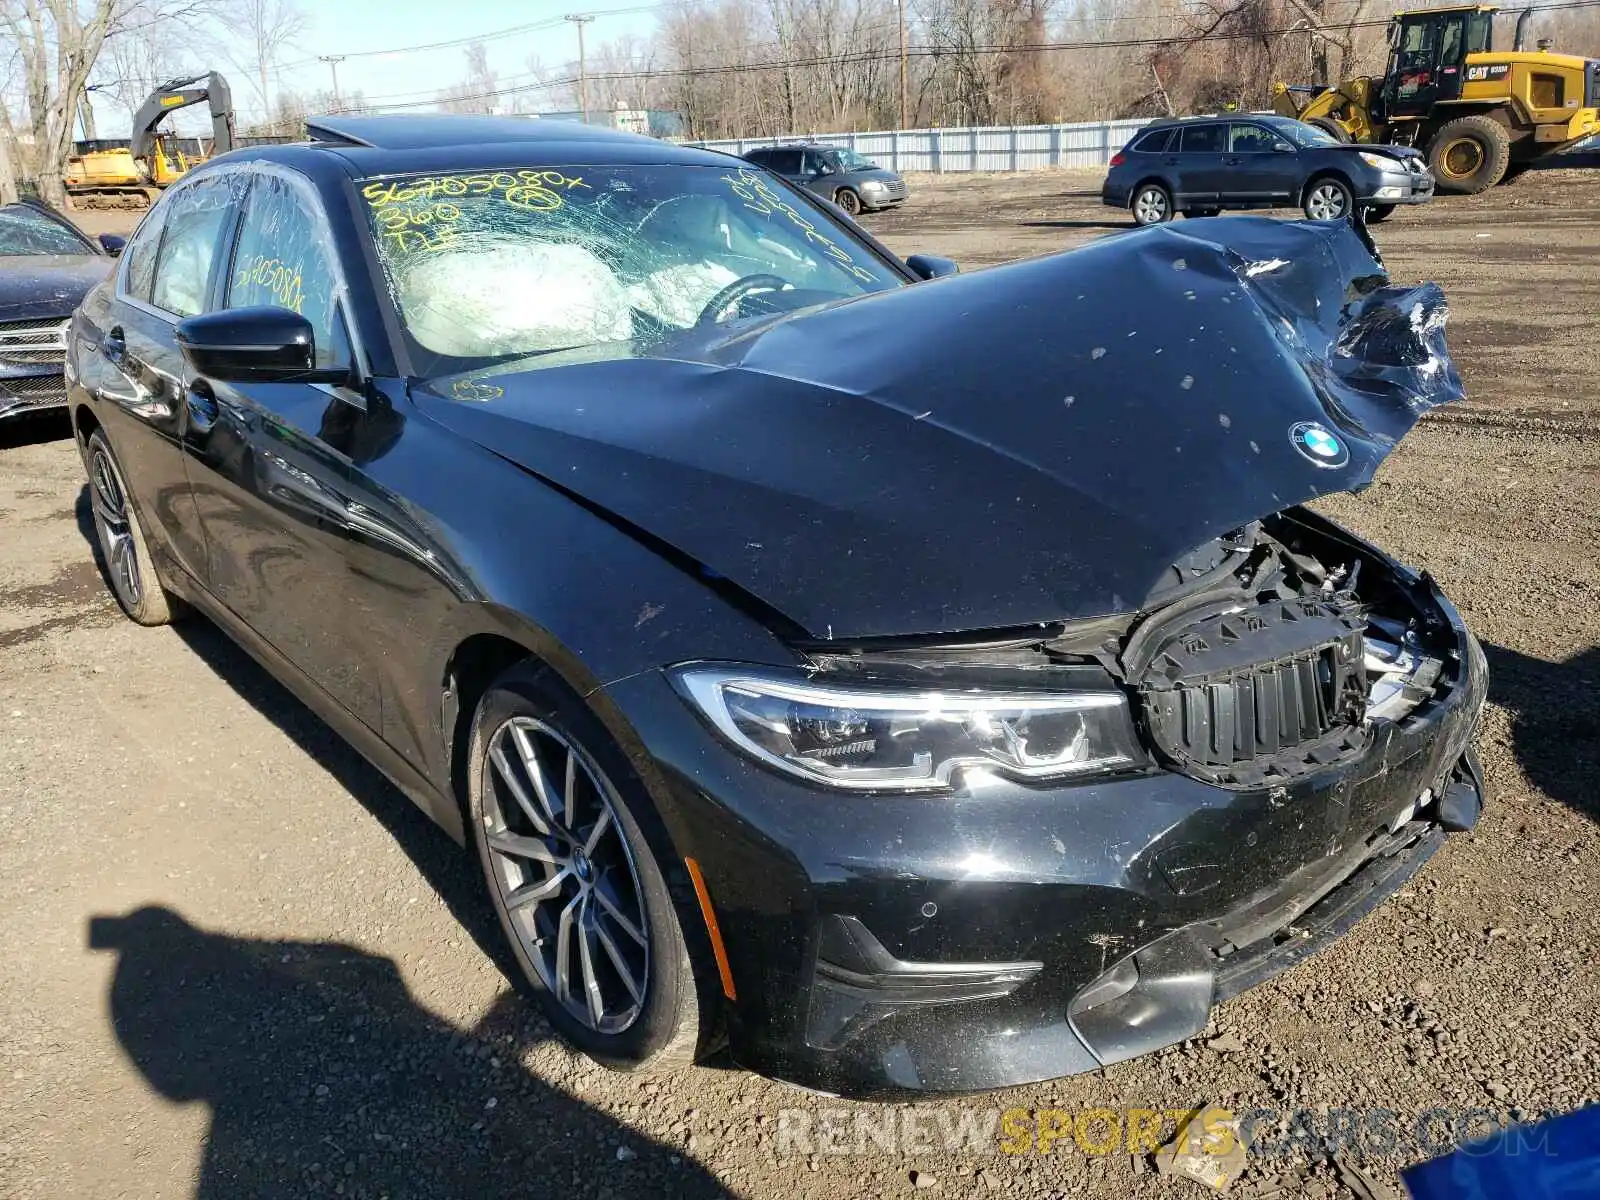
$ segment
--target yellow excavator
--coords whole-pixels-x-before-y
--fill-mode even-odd
[[[1320,127],[1343,142],[1398,143],[1423,149],[1440,190],[1475,195],[1521,173],[1536,162],[1600,135],[1600,60],[1552,52],[1542,40],[1536,52],[1524,49],[1524,33],[1531,9],[1518,10],[1511,50],[1495,49],[1495,5],[1471,5],[1398,12],[1390,22],[1388,64],[1383,76],[1349,79],[1335,86],[1300,87],[1277,82],[1273,90],[1275,111]]]
[[[73,207],[147,209],[164,189],[206,158],[232,149],[236,141],[230,89],[222,76],[215,73],[170,81],[157,88],[144,102],[135,116],[130,141],[105,140],[77,143],[63,180]],[[180,147],[183,140],[158,132],[158,125],[172,112],[199,103],[208,102],[213,126],[211,154],[189,155]]]

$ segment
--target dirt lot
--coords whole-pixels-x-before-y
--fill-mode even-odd
[[[1207,1039],[1088,1077],[915,1110],[837,1104],[713,1064],[665,1083],[608,1074],[567,1053],[509,991],[471,863],[367,766],[208,625],[146,632],[119,617],[92,560],[80,466],[57,426],[22,430],[0,444],[0,1058],[0,1194],[7,1197],[325,1195],[367,1196],[725,1194],[821,1198],[854,1195],[1198,1196],[1199,1184],[1162,1177],[1128,1153],[1084,1154],[1068,1136],[1048,1154],[1002,1154],[993,1135],[951,1153],[943,1149],[959,1115],[986,1123],[1003,1109],[1184,1108],[1208,1101],[1284,1111],[1373,1106],[1397,1113],[1399,1144],[1364,1161],[1379,1190],[1428,1147],[1415,1128],[1424,1110],[1485,1108],[1502,1120],[1600,1098],[1600,827],[1600,187],[1600,172],[1535,175],[1492,194],[1395,215],[1379,237],[1398,280],[1438,279],[1453,301],[1451,336],[1471,400],[1425,420],[1364,495],[1328,502],[1328,511],[1439,578],[1489,648],[1494,678],[1482,744],[1494,801],[1478,833],[1456,836],[1415,882],[1327,953],[1222,1008]],[[971,267],[1080,244],[1122,223],[1096,202],[1092,175],[917,180],[908,209],[869,220],[897,251],[948,254]],[[1348,1195],[1326,1154],[1255,1160],[1233,1195]],[[843,1156],[779,1135],[844,1115]],[[890,1153],[849,1125],[860,1114],[881,1134],[887,1113],[899,1140]],[[1422,1131],[1448,1138],[1448,1117]]]

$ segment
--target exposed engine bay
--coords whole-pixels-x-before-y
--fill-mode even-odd
[[[1432,600],[1430,588],[1404,568],[1310,512],[1293,508],[1220,536],[1173,564],[1137,614],[1060,625],[1038,634],[973,645],[865,646],[841,655],[833,645],[813,659],[823,672],[880,678],[913,675],[933,687],[993,686],[1002,671],[1014,682],[1021,667],[1030,686],[1083,687],[1093,678],[1112,683],[1131,701],[1145,750],[1166,767],[1222,787],[1251,788],[1280,784],[1361,754],[1378,722],[1402,722],[1451,684],[1459,667],[1449,621]]]

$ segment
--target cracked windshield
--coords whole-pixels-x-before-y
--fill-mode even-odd
[[[819,209],[759,171],[744,168],[571,166],[372,180],[361,185],[379,254],[420,375],[437,375],[472,370],[532,355],[551,355],[546,361],[665,354],[684,332],[785,312],[900,286],[901,278],[842,231]]]

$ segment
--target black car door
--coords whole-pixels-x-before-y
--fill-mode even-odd
[[[123,259],[114,295],[103,311],[91,311],[84,333],[99,340],[97,346],[85,348],[82,384],[101,400],[98,411],[142,518],[157,530],[151,552],[170,556],[190,576],[205,579],[207,550],[203,525],[193,502],[184,465],[181,440],[185,418],[184,364],[173,334],[179,319],[202,311],[229,210],[230,176],[209,174],[176,186],[139,228]]]
[[[190,374],[185,441],[194,499],[208,534],[208,588],[232,613],[348,710],[376,730],[382,722],[374,669],[356,651],[349,634],[350,580],[345,551],[349,527],[349,457],[321,435],[333,412],[365,404],[359,394],[326,384],[297,382],[227,382]],[[230,258],[215,290],[218,308],[273,306],[296,310],[312,323],[318,366],[349,365],[351,355],[341,303],[343,289],[320,203],[308,182],[287,171],[264,167],[253,173]]]
[[[1175,198],[1180,206],[1197,202],[1217,202],[1224,186],[1224,158],[1226,126],[1220,123],[1185,125],[1181,133],[1176,171],[1178,194]]]

